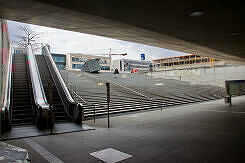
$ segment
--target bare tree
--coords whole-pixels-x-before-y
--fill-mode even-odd
[[[31,29],[30,26],[26,25],[21,25],[17,28],[19,29],[19,34],[17,35],[15,35],[15,39],[14,44],[21,48],[25,48],[29,45],[31,45],[33,50],[36,51],[40,49],[41,45],[42,44],[37,41],[41,38],[40,37],[41,34]]]

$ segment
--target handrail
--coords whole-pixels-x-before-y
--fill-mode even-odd
[[[35,104],[36,104],[38,108],[45,109],[49,110],[50,105],[47,102],[45,94],[41,80],[38,68],[35,57],[33,53],[31,45],[28,45],[27,50],[28,63],[30,74],[32,87],[34,96]]]
[[[68,100],[72,103],[73,103],[75,102],[69,92],[65,84],[63,79],[62,78],[60,73],[54,61],[53,60],[51,55],[46,45],[45,47],[44,45],[43,50],[45,50],[46,54],[45,52],[46,56],[48,56],[52,65],[52,67],[53,67],[56,74],[63,89],[65,93]]]
[[[102,108],[106,108],[105,109],[107,108],[103,106],[98,104],[91,103],[86,101],[79,95],[75,92],[73,90],[73,92],[75,95],[76,96],[83,101],[83,106],[94,106],[92,107],[98,106]]]
[[[9,116],[5,114],[7,113],[8,115],[9,111],[10,105],[11,92],[12,70],[12,66],[13,52],[11,46],[9,49],[9,58],[8,63],[7,76],[6,80],[5,95],[4,99],[3,106],[1,109],[1,113],[4,114],[5,118],[6,121],[8,119],[6,119],[7,117],[6,116]],[[8,117],[9,119],[10,121],[11,119],[11,117]]]
[[[84,104],[90,104],[86,101],[74,91],[71,90],[78,98],[82,100]]]

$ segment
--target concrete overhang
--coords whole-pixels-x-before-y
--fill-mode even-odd
[[[209,56],[221,59],[230,60],[239,63],[245,63],[245,41],[244,26],[245,16],[242,2],[238,1],[229,1],[229,2],[218,0],[209,1],[203,0],[177,0],[179,1],[167,0],[163,1],[157,0],[150,1],[146,0],[56,0],[0,0],[0,17],[5,19],[45,26],[107,37],[122,40],[145,44],[162,48],[164,48],[205,56]]]

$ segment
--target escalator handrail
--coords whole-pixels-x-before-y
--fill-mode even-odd
[[[12,69],[13,52],[13,50],[11,46],[10,45],[9,52],[9,58],[8,63],[7,74],[6,83],[5,92],[3,106],[1,109],[2,109],[1,112],[2,113],[4,114],[6,111],[9,112],[10,105],[11,95],[11,89]]]
[[[27,50],[28,64],[30,73],[31,81],[33,92],[35,103],[36,104],[38,108],[49,110],[50,108],[50,106],[47,101],[43,87],[40,76],[38,68],[35,57],[33,53],[31,45],[28,45]]]
[[[53,67],[56,74],[63,89],[65,93],[66,97],[70,103],[75,103],[75,102],[68,90],[68,88],[67,88],[65,83],[55,63],[53,60],[53,59],[47,47],[48,46],[43,46],[43,48],[46,52],[45,55],[47,55],[52,65],[51,66]]]

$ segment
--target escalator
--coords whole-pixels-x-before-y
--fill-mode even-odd
[[[34,111],[33,109],[32,98],[32,94],[28,68],[27,59],[25,54],[19,55],[21,54],[15,54],[14,56],[13,54],[12,79],[12,89],[11,100],[12,120],[12,124],[15,125],[30,125],[35,123]]]
[[[35,56],[36,60],[35,59],[37,66],[38,64],[38,70],[40,75],[40,79],[42,82],[42,86],[44,89],[45,95],[47,99],[47,101],[51,104],[52,112],[53,112],[54,118],[53,117],[54,122],[64,122],[71,121],[81,125],[82,121],[82,111],[83,107],[82,104],[75,101],[74,100],[69,92],[65,83],[51,55],[48,47],[47,46],[43,46],[42,51],[42,55],[37,55]],[[52,97],[49,96],[51,95]]]
[[[55,122],[63,122],[69,120],[70,120],[63,105],[62,101],[56,87],[49,70],[44,57],[43,55],[36,55],[36,59],[40,75],[47,100],[49,103],[53,103],[54,116]],[[48,96],[50,96],[50,91],[49,93],[50,88],[52,92],[52,99]],[[52,86],[51,87],[51,88],[48,87]]]
[[[24,130],[21,134],[18,126],[35,125],[40,129],[49,129],[53,127],[55,122],[64,122],[71,121],[80,125],[82,122],[82,104],[75,102],[71,96],[57,68],[47,47],[45,45],[42,50],[43,54],[37,57],[33,53],[31,46],[29,45],[26,49],[26,54],[17,54],[13,55],[10,53],[7,72],[4,104],[1,110],[0,121],[1,119],[0,128],[2,133],[11,130],[11,126],[15,126],[12,132],[18,132],[12,135],[18,135],[25,134]],[[9,137],[7,133],[6,137]]]

